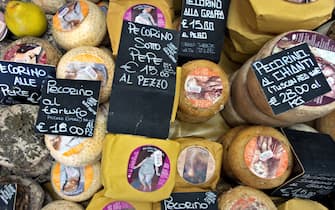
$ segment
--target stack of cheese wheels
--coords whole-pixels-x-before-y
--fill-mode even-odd
[[[259,126],[250,126],[248,127],[238,127],[227,133],[221,140],[224,150],[223,163],[223,167],[225,174],[241,182],[246,185],[259,189],[269,189],[274,188],[284,183],[291,173],[293,161],[289,143],[286,137],[282,133],[271,127]]]
[[[174,192],[183,192],[181,191],[190,192],[200,190],[215,190],[220,177],[222,156],[222,145],[218,143],[211,141],[205,139],[192,137],[182,138],[176,140],[180,145],[180,150],[177,161],[177,171],[176,182]]]
[[[148,25],[157,26],[163,28],[173,29],[173,22],[174,13],[172,7],[172,1],[163,0],[165,1],[149,0],[144,1],[142,0],[124,0],[120,1],[116,0],[112,0],[109,4],[109,7],[107,15],[107,26],[112,46],[113,55],[117,55],[120,41],[121,39],[121,33],[123,21],[131,21],[137,23]],[[149,14],[151,14],[151,19]]]
[[[57,68],[56,77],[62,79],[85,80],[97,80],[101,81],[101,84],[99,102],[102,103],[107,102],[111,93],[114,71],[115,64],[113,58],[106,52],[100,48],[88,46],[78,47],[68,51],[67,53],[63,55],[58,64]]]
[[[45,135],[45,143],[47,147],[50,151],[51,156],[56,160],[62,164],[69,166],[78,167],[93,163],[100,159],[102,150],[103,140],[105,136],[107,124],[108,104],[101,104],[98,110],[95,124],[94,133],[93,137],[84,137],[52,135]]]
[[[62,6],[53,17],[52,33],[53,37],[59,46],[67,50],[77,47],[82,46],[97,46],[101,43],[105,36],[107,31],[106,20],[105,16],[103,12],[98,5],[86,0],[77,0]]]
[[[245,11],[244,7],[248,6],[251,10],[250,13],[244,13],[245,20],[248,26],[255,30],[271,33],[281,33],[292,30],[301,29],[307,29],[311,30],[316,28],[326,21],[331,18],[332,12],[335,5],[334,0],[301,1],[293,0],[274,0],[270,1],[256,0],[245,0],[243,4],[241,4],[241,9]]]
[[[316,126],[319,131],[323,133],[325,133],[331,136],[335,142],[335,111],[332,111],[332,112],[316,120]]]
[[[203,122],[208,120],[221,110],[222,110],[229,97],[230,89],[228,78],[225,72],[219,65],[207,60],[194,60],[186,63],[182,66],[181,87],[177,116],[180,120],[192,123]]]
[[[219,210],[251,209],[258,209],[275,210],[277,209],[275,205],[272,201],[271,198],[261,191],[249,187],[243,186],[238,186],[234,188],[222,194],[223,195],[219,197],[218,205],[219,203]]]
[[[331,91],[304,104],[295,108],[279,114],[278,115],[274,115],[271,108],[268,103],[264,93],[256,77],[255,73],[249,65],[248,65],[243,68],[248,68],[246,84],[248,92],[253,102],[262,112],[271,117],[279,120],[293,124],[297,123],[310,121],[321,117],[335,109],[335,63],[333,58],[335,57],[335,41],[323,35],[316,32],[304,30],[300,30],[296,31],[292,31],[284,33],[276,37],[272,40],[265,44],[253,60],[259,60],[266,57],[281,51],[298,45],[304,43],[308,44],[318,63],[331,89]],[[280,73],[280,69],[276,70]],[[277,126],[281,124],[273,124]]]
[[[90,198],[101,188],[100,162],[98,161],[93,164],[80,167],[76,167],[68,166],[55,162],[52,168],[51,173],[51,183],[53,188],[57,195],[66,200],[77,202],[85,201]]]
[[[74,202],[63,200],[57,200],[49,203],[40,210],[56,210],[60,209],[67,210],[84,210],[84,208],[80,205]]]

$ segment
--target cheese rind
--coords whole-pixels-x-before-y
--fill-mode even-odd
[[[295,199],[291,199],[283,204],[282,203],[279,207],[278,205],[278,210],[302,210],[300,209],[307,210],[328,210],[328,208],[327,208],[321,204],[315,201],[304,199],[293,198]]]
[[[335,142],[335,111],[332,111],[332,112],[316,120],[316,126],[319,131],[323,133],[325,133],[331,136]]]
[[[50,203],[49,203],[40,210],[59,210],[61,209],[65,210],[69,209],[74,210],[84,210],[84,208],[80,205],[76,203],[70,201],[62,200],[57,200]]]

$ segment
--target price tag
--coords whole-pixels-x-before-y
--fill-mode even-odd
[[[55,78],[55,66],[33,64],[23,63],[4,61],[0,61],[0,104],[10,105],[23,103],[26,104],[38,104],[41,97],[41,87],[43,80],[51,78]]]
[[[147,136],[157,138],[166,138],[168,135],[171,115],[174,97],[175,89],[177,58],[178,34],[176,31],[124,21],[122,29],[122,35],[115,69],[114,78],[110,100],[110,108],[108,120],[108,131],[114,133],[122,133]]]
[[[0,184],[0,209],[3,210],[15,210],[16,197],[17,193],[17,184]]]
[[[274,113],[275,114],[279,114],[288,110],[304,104],[309,101],[330,91],[332,91],[315,58],[307,44],[302,44],[297,46],[290,48],[258,61],[255,61],[252,65],[253,69],[269,103]]]
[[[100,81],[67,80],[65,79],[51,79],[46,81],[42,88],[42,98],[40,102],[40,107],[37,120],[35,127],[35,131],[39,133],[70,136],[92,137],[94,132],[94,127],[99,101]]]
[[[217,196],[216,192],[213,192],[209,191],[207,192],[203,192],[181,193],[172,193],[170,197],[169,198],[162,201],[161,202],[161,210],[173,210],[177,209],[182,210],[196,209],[201,210],[216,210],[218,209]]]

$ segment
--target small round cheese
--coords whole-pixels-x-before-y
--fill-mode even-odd
[[[101,185],[100,162],[96,162],[96,163],[82,167],[74,167],[63,165],[57,162],[53,166],[51,173],[51,180],[52,186],[57,195],[66,200],[77,202],[80,202],[88,199],[91,197],[100,189]]]
[[[40,210],[84,210],[84,208],[80,205],[76,203],[70,201],[62,200],[57,200],[50,203],[49,203]]]
[[[284,203],[279,206],[278,205],[278,210],[328,210],[328,208],[319,203],[315,201],[305,199],[293,198]]]
[[[278,209],[276,207],[270,198],[266,194],[261,191],[249,187],[243,186],[238,186],[234,188],[222,194],[223,195],[219,197],[218,206],[219,204],[219,210],[234,210],[238,209],[245,210],[250,209],[265,210],[274,210]]]
[[[30,0],[34,3],[42,8],[45,13],[50,14],[55,14],[59,8],[65,4],[66,4],[66,0],[59,0],[55,1],[45,0]]]
[[[203,122],[209,119],[225,107],[224,106],[228,99],[230,90],[228,78],[226,74],[219,65],[207,60],[195,60],[185,63],[182,67],[181,89],[177,117],[181,120],[188,122]]]
[[[293,160],[288,140],[284,135],[272,127],[258,126],[251,126],[239,132],[230,146],[228,152],[228,161],[234,176],[236,178],[244,184],[259,189],[269,189],[274,188],[284,183],[291,173],[293,164]]]
[[[335,142],[335,111],[332,111],[332,112],[316,120],[316,126],[319,131],[323,133],[325,133],[331,136]]]
[[[67,50],[77,47],[82,46],[98,46],[104,38],[107,31],[106,23],[106,19],[104,14],[102,10],[95,4],[89,1],[85,0],[77,0],[64,5],[61,7],[53,17],[52,33],[55,40],[61,47]]]
[[[104,104],[99,107],[97,114],[94,131],[93,137],[79,137],[71,136],[49,135],[45,135],[45,143],[47,147],[50,151],[51,156],[55,158],[59,162],[65,165],[77,167],[87,165],[97,161],[101,156],[103,140],[106,133],[108,109],[107,104],[105,106]]]
[[[99,101],[101,103],[107,102],[111,93],[115,65],[114,61],[110,55],[103,50],[96,47],[84,46],[86,47],[81,47],[75,48],[69,51],[61,58],[57,67],[56,77],[62,79],[85,80],[101,80],[100,96]]]

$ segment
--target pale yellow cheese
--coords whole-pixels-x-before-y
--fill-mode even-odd
[[[315,201],[302,199],[294,198],[282,204],[278,207],[278,210],[328,210],[328,208],[327,208],[321,204]]]
[[[80,205],[76,203],[70,201],[62,200],[57,200],[49,203],[40,210],[84,210],[84,208]]]

